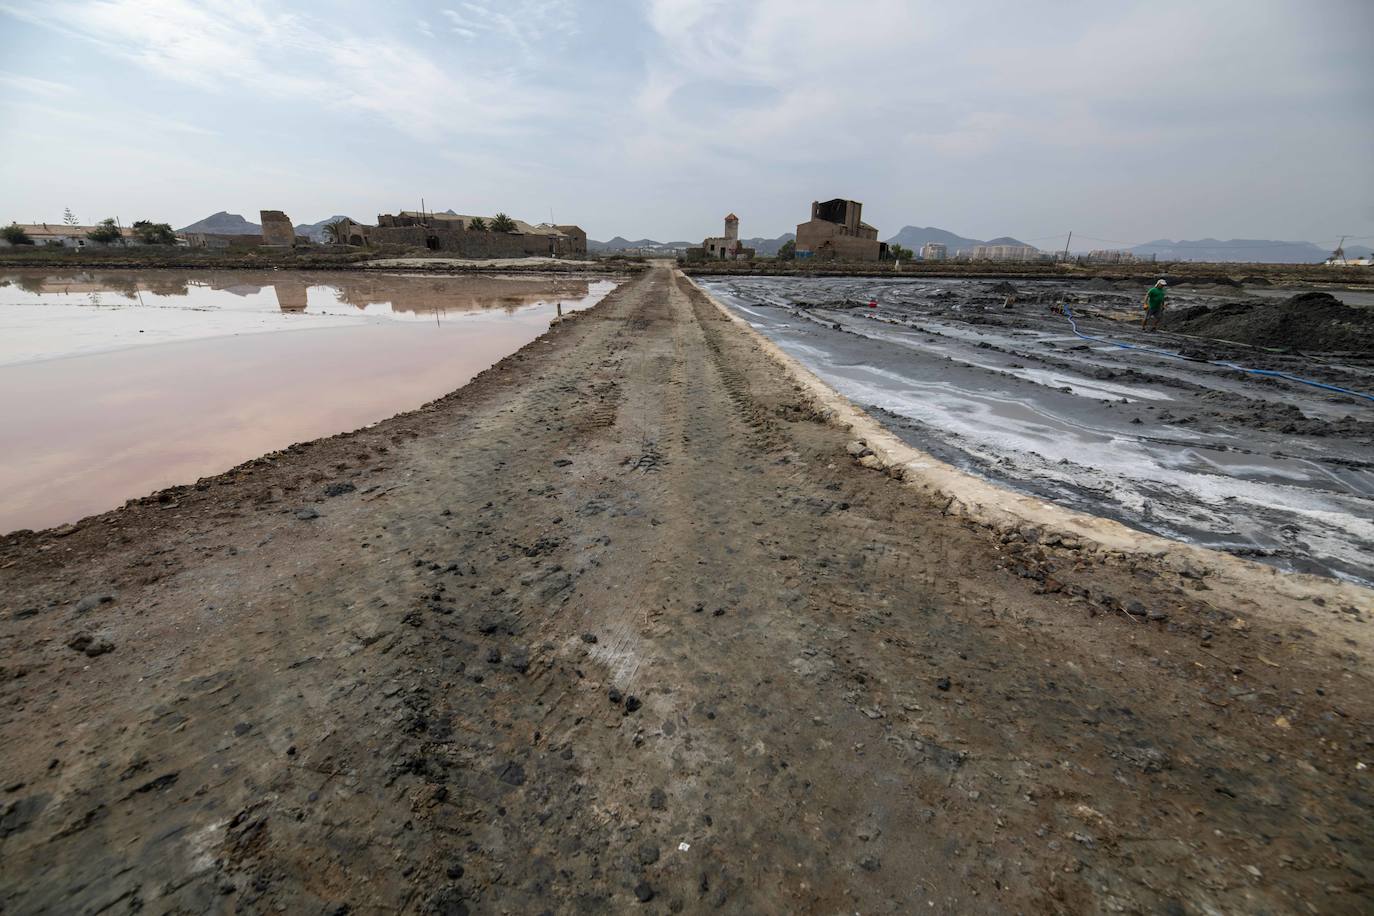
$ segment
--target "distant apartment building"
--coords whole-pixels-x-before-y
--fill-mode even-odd
[[[948,255],[947,247],[944,243],[928,242],[921,248],[921,259],[929,261],[942,261],[947,259]]]
[[[862,203],[843,199],[833,199],[825,202],[813,201],[810,220],[796,226],[796,257],[852,261],[879,261],[886,252],[886,245],[878,241],[878,229],[861,221]]]
[[[397,214],[379,214],[377,226],[367,227],[352,222],[348,228],[348,244],[393,244],[452,253],[463,257],[496,258],[537,256],[560,257],[586,255],[587,246],[586,232],[576,225],[530,224],[520,220],[511,220],[516,228],[507,232],[491,231],[492,217],[480,217],[486,228],[473,228],[478,216],[449,213],[402,211]]]
[[[1138,259],[1130,250],[1093,250],[1088,253],[1086,260],[1093,263],[1117,264],[1122,263],[1135,263]]]
[[[756,254],[754,249],[743,246],[738,237],[739,218],[731,212],[724,218],[724,235],[720,237],[709,237],[703,240],[702,246],[687,248],[686,259],[691,261],[710,260],[752,260]]]
[[[996,244],[994,245],[978,245],[973,248],[972,259],[977,260],[1010,261],[1037,260],[1042,253],[1032,246],[1024,245],[1014,245]]]

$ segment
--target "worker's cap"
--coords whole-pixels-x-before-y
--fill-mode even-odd
[[[1166,280],[1162,279],[1160,279],[1157,284],[1157,285],[1162,287],[1168,285]]]

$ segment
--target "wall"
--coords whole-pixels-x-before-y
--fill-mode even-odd
[[[816,219],[799,225],[797,229],[796,247],[799,252],[810,251],[814,257],[850,261],[878,261],[883,247],[875,238],[863,238],[843,234],[844,227],[822,219]]]
[[[295,244],[295,237],[294,228],[289,218],[281,211],[274,211],[262,210],[260,214],[262,229],[262,238],[264,246],[290,247]]]

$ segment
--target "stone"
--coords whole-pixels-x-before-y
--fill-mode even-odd
[[[616,688],[611,688],[608,692],[608,699],[613,704],[618,704],[622,702],[623,698],[623,694]]]
[[[633,695],[630,695],[625,698],[625,703],[624,708],[627,715],[637,711],[641,708],[642,704],[640,699]]]
[[[512,786],[519,786],[524,784],[526,780],[526,774],[522,766],[516,762],[512,761],[505,764],[498,775],[500,781]]]
[[[880,869],[881,865],[880,860],[874,856],[870,855],[866,855],[859,860],[859,866],[864,870],[870,872],[875,872]]]
[[[74,608],[76,613],[81,614],[87,613],[105,604],[112,603],[115,599],[114,593],[94,593],[86,596],[79,600]]]
[[[325,497],[330,498],[339,496],[356,491],[356,486],[349,482],[337,482],[327,486],[324,492]]]
[[[638,851],[638,860],[641,865],[647,866],[656,863],[660,857],[660,850],[656,845],[650,844],[642,844]]]
[[[652,900],[656,894],[653,889],[646,881],[641,881],[635,886],[634,891],[636,898],[642,903],[646,903]]]
[[[320,513],[315,509],[311,507],[305,507],[297,510],[294,514],[298,520],[312,520],[320,517]]]
[[[649,805],[652,810],[666,810],[667,800],[666,792],[660,788],[655,788],[650,792],[649,799]]]
[[[951,680],[947,677],[941,677],[936,682],[937,689],[944,691],[949,691],[951,688]]]
[[[584,633],[581,637],[583,642],[590,645],[594,645],[598,643],[598,637],[592,633]]]

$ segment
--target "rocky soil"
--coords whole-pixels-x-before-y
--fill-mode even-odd
[[[69,527],[0,541],[0,911],[11,913],[993,912],[1058,913],[1368,912],[1374,897],[1369,608],[1212,601],[1205,569],[1117,559],[1043,531],[991,532],[950,517],[905,486],[859,464],[844,430],[828,425],[779,367],[682,276],[659,266],[444,399],[363,431],[286,449],[214,478]]]

